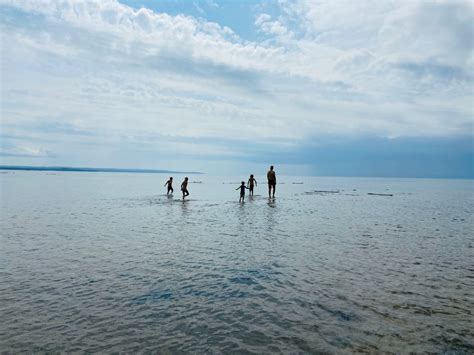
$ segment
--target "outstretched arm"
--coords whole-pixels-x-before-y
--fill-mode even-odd
[[[236,190],[240,189],[240,188],[240,186],[235,189]]]
[[[255,181],[255,186],[259,185],[257,184],[257,180],[253,180]]]

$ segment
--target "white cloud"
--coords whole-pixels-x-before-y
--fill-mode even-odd
[[[174,137],[203,137],[236,138],[252,141],[276,138],[298,141],[325,134],[367,134],[379,136],[461,135],[472,122],[472,87],[474,59],[472,41],[473,5],[468,2],[401,2],[397,1],[295,2],[280,1],[279,16],[262,13],[256,17],[255,26],[267,36],[262,42],[248,41],[238,37],[231,29],[220,24],[182,15],[172,16],[143,8],[136,10],[112,0],[100,1],[60,0],[1,0],[0,4],[5,10],[2,25],[2,130],[27,129],[39,121],[55,121],[80,125],[81,129],[96,133],[100,138],[89,137],[89,141],[118,137],[131,132],[134,138],[145,132]],[[215,148],[225,154],[238,154],[236,148],[201,146],[206,155]],[[197,151],[197,146],[178,142],[175,146]],[[17,18],[30,13],[28,20]]]
[[[0,157],[12,157],[16,158],[20,157],[29,158],[42,158],[53,157],[53,153],[41,147],[34,146],[20,145],[15,146],[3,147],[0,148]]]
[[[255,22],[256,27],[257,26],[261,26],[262,24],[271,20],[271,16],[268,14],[263,13],[258,16]]]
[[[293,35],[281,22],[277,21],[272,21],[271,16],[267,14],[260,14],[255,21],[255,25],[259,27],[261,31],[267,34],[272,35],[279,37],[292,37]],[[284,38],[287,39],[289,38]]]

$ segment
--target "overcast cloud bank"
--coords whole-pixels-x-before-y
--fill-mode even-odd
[[[200,18],[185,14],[173,15],[116,1],[34,0],[13,1],[1,0],[0,4],[1,24],[1,161],[6,164],[44,164],[157,168],[212,171],[214,165],[227,171],[231,166],[243,171],[264,163],[278,162],[291,172],[355,175],[378,174],[370,165],[371,154],[357,158],[366,161],[357,167],[348,152],[361,150],[366,142],[388,142],[385,158],[398,157],[393,169],[406,176],[419,175],[407,158],[396,154],[400,146],[410,141],[415,153],[424,151],[425,175],[473,177],[473,31],[474,9],[471,2],[356,1],[350,2],[277,1],[268,9],[258,2],[251,6],[254,11],[234,15],[251,17],[255,32],[246,38],[225,25],[206,20],[206,5],[225,13],[226,2],[201,3]],[[460,163],[455,167],[451,166],[432,168],[430,152],[443,156],[453,154]],[[346,174],[324,156],[347,165]],[[428,146],[449,146],[440,153]]]

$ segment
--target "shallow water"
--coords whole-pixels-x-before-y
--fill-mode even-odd
[[[253,199],[238,204],[239,191],[234,191],[242,177],[191,176],[189,188],[189,201],[181,202],[178,192],[182,176],[175,175],[175,195],[171,199],[164,196],[166,175],[154,174],[10,172],[1,175],[0,303],[0,350],[11,352],[33,351],[124,352],[144,351],[214,353],[311,353],[324,352],[339,353],[360,351],[473,353],[474,349],[473,315],[474,303],[473,229],[474,221],[473,180],[443,180],[279,177],[276,200],[269,200],[262,180]],[[390,196],[367,195],[368,193],[394,194]]]

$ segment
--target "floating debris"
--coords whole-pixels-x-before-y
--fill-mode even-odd
[[[316,190],[314,191],[307,191],[303,193],[307,195],[326,194],[335,194],[340,192],[339,190],[335,191]]]
[[[303,184],[303,182],[292,182],[292,184]]]
[[[393,196],[393,194],[377,193],[368,193],[368,195],[383,196]]]

